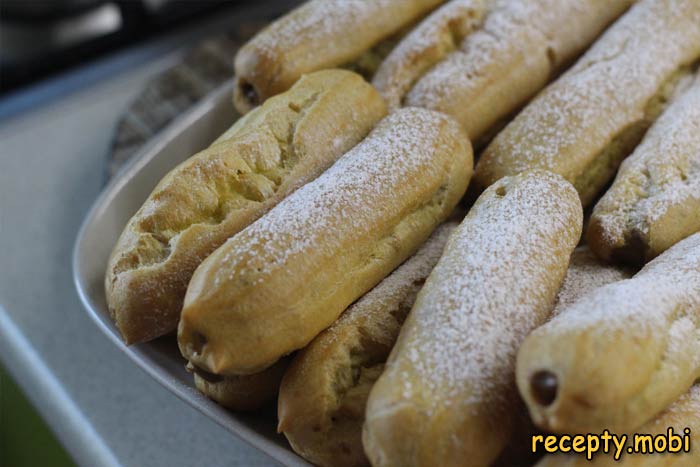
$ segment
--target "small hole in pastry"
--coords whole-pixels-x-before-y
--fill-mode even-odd
[[[240,86],[240,90],[245,99],[253,106],[259,105],[259,96],[253,85],[245,81],[241,81]]]
[[[206,381],[210,383],[217,383],[223,381],[224,378],[220,375],[216,374],[206,371],[195,365],[192,365],[192,370],[193,368],[194,373]]]
[[[555,400],[557,396],[558,386],[558,381],[556,375],[546,370],[542,370],[535,373],[532,377],[530,382],[532,395],[537,403],[545,407],[551,405]]]
[[[501,186],[496,189],[496,196],[499,197],[504,197],[506,194],[506,188],[503,186]]]

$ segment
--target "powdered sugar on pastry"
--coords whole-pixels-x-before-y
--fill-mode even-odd
[[[565,274],[569,258],[581,234],[582,212],[576,192],[568,182],[549,172],[535,171],[503,179],[485,191],[449,240],[441,259],[426,282],[405,324],[385,370],[371,393],[366,414],[365,447],[371,460],[378,465],[429,465],[429,458],[436,465],[452,465],[468,456],[472,465],[487,465],[494,460],[509,440],[517,405],[513,375],[517,349],[527,333],[546,320]]]
[[[570,329],[601,328],[607,333],[614,335],[613,329],[624,329],[625,333],[635,332],[656,334],[667,332],[675,319],[683,316],[683,309],[693,314],[693,321],[700,322],[700,292],[700,234],[695,234],[677,245],[647,265],[631,279],[615,283],[596,290],[592,293],[583,297],[558,317],[547,324],[547,332],[553,333]],[[680,310],[677,304],[685,304]],[[640,293],[643,291],[653,291],[653,293]]]
[[[312,43],[321,39],[327,39],[328,35],[336,31],[338,27],[338,19],[341,15],[358,24],[365,18],[382,8],[386,8],[397,2],[393,0],[374,0],[370,1],[346,0],[313,0],[306,3],[298,9],[287,15],[253,39],[257,47],[269,53],[275,53],[278,47],[282,46],[287,47],[291,44],[305,42]],[[306,51],[313,54],[314,49],[310,47]]]
[[[548,169],[560,174],[576,185],[586,201],[607,181],[607,173],[592,181],[583,178],[584,174],[615,138],[634,125],[645,125],[660,112],[660,104],[673,93],[679,73],[700,57],[700,3],[695,0],[642,0],[608,30],[572,68],[544,91],[499,134],[483,155],[477,169],[478,183],[485,187],[502,176],[533,168]],[[596,186],[580,186],[589,182]],[[654,105],[654,98],[661,100]]]
[[[494,395],[492,391],[508,383],[518,343],[549,314],[547,300],[551,305],[552,281],[543,279],[548,276],[555,277],[569,261],[562,253],[578,240],[579,230],[575,227],[580,221],[580,207],[575,202],[563,203],[559,195],[568,194],[572,187],[557,176],[537,174],[501,182],[475,206],[451,240],[442,259],[436,268],[435,277],[446,279],[438,282],[433,277],[410,318],[402,347],[410,349],[407,355],[429,391],[433,382],[440,385],[434,388],[445,396],[444,404],[455,403],[454,396],[460,394],[466,384],[473,388],[470,398],[460,402],[467,404],[474,403]],[[500,187],[507,193],[502,197],[498,196]],[[452,310],[446,314],[438,310]]]
[[[264,216],[230,239],[202,263],[189,283],[178,335],[182,353],[195,364],[210,372],[231,375],[259,372],[293,350],[303,347],[321,331],[331,325],[350,304],[369,290],[414,252],[425,241],[436,226],[446,219],[464,193],[471,174],[471,146],[457,124],[445,115],[423,109],[408,108],[399,110],[382,121],[367,138],[348,152],[318,178],[298,189]]]
[[[453,221],[439,227],[416,253],[373,289],[348,308],[332,326],[321,333],[308,345],[298,353],[286,374],[280,389],[278,403],[279,431],[284,432],[294,451],[315,465],[326,466],[356,466],[368,464],[361,440],[363,415],[368,395],[374,383],[381,373],[385,362],[398,336],[400,329],[424,282],[439,259],[449,236],[457,226]]]
[[[480,3],[480,10],[471,6],[481,24],[465,24],[475,30],[464,38],[458,48],[421,77],[406,96],[405,104],[424,107],[445,112],[458,119],[472,139],[478,140],[488,132],[496,123],[516,110],[546,84],[554,73],[586,47],[604,28],[630,5],[631,0],[624,0],[581,2],[577,0],[493,0]]]
[[[237,259],[246,258],[246,266],[230,272],[229,280],[235,275],[255,274],[260,282],[263,276],[283,267],[288,258],[302,253],[313,247],[331,252],[342,246],[336,244],[341,238],[352,244],[352,239],[337,234],[336,230],[353,230],[358,237],[365,235],[370,225],[366,219],[376,216],[376,210],[389,205],[403,194],[397,191],[388,193],[383,187],[396,186],[411,179],[416,172],[427,172],[429,178],[437,180],[446,167],[435,164],[430,159],[434,149],[423,142],[437,140],[442,126],[448,123],[447,119],[438,113],[426,111],[418,112],[410,110],[391,116],[380,124],[374,138],[368,138],[345,155],[312,184],[307,184],[280,203],[279,208],[273,210],[241,233],[236,242],[240,247],[232,248],[223,261],[227,263]],[[331,213],[351,211],[354,216],[345,218],[343,224],[338,224]],[[386,217],[395,217],[397,213],[385,212]],[[388,157],[374,158],[373,154],[384,154]],[[392,131],[381,131],[389,127]]]
[[[495,60],[499,54],[513,47],[517,48],[526,44],[512,42],[508,39],[521,36],[528,31],[543,39],[543,35],[532,22],[540,20],[542,13],[550,16],[553,8],[544,8],[540,5],[528,0],[496,0],[490,2],[488,11],[482,6],[483,12],[486,16],[483,26],[472,35],[465,37],[458,50],[451,54],[433,70],[421,79],[407,97],[407,102],[414,104],[419,103],[429,108],[435,108],[439,106],[452,85],[449,80],[461,77],[461,86],[467,86],[482,74],[481,70]],[[554,5],[568,2],[549,2]]]
[[[570,264],[564,281],[557,297],[557,302],[551,317],[558,316],[561,312],[580,298],[598,288],[608,284],[630,278],[633,274],[632,270],[627,269],[607,264],[596,257],[587,246],[577,247],[572,255]]]
[[[360,58],[363,54],[382,41],[422,17],[445,0],[310,0],[272,23],[261,31],[239,50],[235,58],[236,86],[234,92],[234,103],[239,111],[246,112],[266,99],[287,89],[305,73],[346,65]]]
[[[177,326],[187,286],[197,266],[218,247],[266,212],[298,187],[317,177],[347,151],[361,141],[387,112],[381,95],[358,75],[344,70],[325,70],[306,75],[289,90],[270,99],[263,105],[239,120],[209,147],[177,166],[160,181],[138,212],[129,220],[111,255],[105,277],[105,295],[110,311],[126,343],[143,342],[174,331]]]
[[[621,248],[633,237],[642,240],[639,255],[655,256],[685,236],[700,230],[700,218],[689,214],[697,211],[700,201],[700,78],[697,78],[689,91],[679,97],[657,121],[638,148],[622,165],[613,186],[597,204],[592,216],[592,224],[597,227],[590,233],[596,236],[594,244],[599,247],[599,255],[610,256],[608,248]]]
[[[655,95],[661,81],[675,71],[678,63],[689,63],[698,56],[700,36],[700,6],[694,1],[645,0],[638,5],[595,44],[587,54],[517,119],[524,124],[519,133],[530,134],[529,140],[539,144],[520,145],[520,156],[524,169],[534,162],[539,167],[556,167],[558,155],[577,142],[576,133],[559,131],[562,126],[579,123],[601,120],[608,134],[613,134],[620,122],[641,120],[644,115],[644,109],[649,99]],[[666,31],[673,22],[684,16],[696,26],[690,38],[682,28],[677,28],[678,33],[658,36],[652,33],[659,30]],[[537,118],[527,118],[537,111]],[[682,8],[678,3],[694,6]]]
[[[487,11],[488,0],[452,0],[434,12],[404,38],[379,67],[372,82],[385,99],[390,109],[398,108],[401,104],[404,96],[422,75],[451,52],[460,47],[463,38],[480,26]]]
[[[599,288],[581,298],[548,323],[531,334],[520,349],[518,357],[518,386],[529,407],[534,421],[543,428],[560,432],[608,429],[630,430],[651,419],[688,389],[700,374],[700,234],[694,234],[676,245],[649,263],[635,277]],[[538,396],[539,386],[534,376],[538,372],[546,372],[556,384],[553,389],[556,397],[545,400]]]

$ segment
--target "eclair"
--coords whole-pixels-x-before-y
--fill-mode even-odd
[[[623,162],[612,186],[594,207],[587,232],[588,243],[601,258],[635,264],[640,264],[652,259],[682,239],[700,230],[700,150],[700,78],[697,78],[687,92],[673,102],[650,129],[639,147]]]
[[[577,188],[584,206],[588,205],[614,175],[621,162],[637,145],[652,122],[658,117],[700,57],[700,3],[696,0],[641,0],[613,25],[604,34],[576,64],[543,91],[499,133],[482,154],[475,172],[475,189],[483,189],[504,176],[535,168],[550,170],[563,176]]]
[[[562,0],[454,0],[440,7],[404,38],[379,67],[373,79],[374,84],[392,109],[402,105],[417,106],[448,113],[460,122],[473,141],[479,141],[524,104],[591,43],[607,26],[630,6],[633,0],[592,1]]]
[[[601,432],[605,429],[621,432],[635,429],[654,417],[686,391],[700,375],[700,232],[683,240],[649,263],[634,277],[599,288],[581,298],[549,322],[529,335],[519,351],[517,363],[517,384],[534,422],[545,430],[563,433]]]
[[[129,220],[112,253],[105,277],[106,299],[111,314],[125,342],[129,344],[150,340],[176,330],[188,282],[200,262],[229,238],[246,227],[300,186],[314,179],[346,152],[362,140],[386,114],[386,106],[378,93],[356,73],[340,70],[328,70],[307,75],[287,92],[272,99],[239,121],[211,146],[177,166],[163,178],[136,214]]]
[[[674,436],[679,436],[674,443],[673,449],[681,449],[681,452],[645,454],[641,453],[629,453],[624,449],[619,460],[614,460],[614,454],[597,453],[590,462],[584,454],[567,455],[563,454],[549,455],[543,458],[535,467],[695,467],[700,465],[700,451],[697,447],[700,443],[700,386],[694,385],[691,389],[654,419],[628,434],[626,449],[634,446],[632,440],[635,433],[645,435],[658,436],[668,436],[668,430],[672,427]],[[685,451],[686,447],[690,448],[689,452]],[[646,440],[643,445],[647,447]]]
[[[234,61],[235,76],[234,103],[238,112],[245,113],[274,95],[288,90],[303,74],[327,68],[339,67],[353,62],[374,46],[405,28],[445,1],[443,0],[310,0],[272,23],[260,32],[239,50]]]
[[[518,347],[528,333],[547,319],[567,270],[570,256],[579,240],[582,227],[582,208],[575,189],[560,176],[544,171],[531,171],[517,176],[503,178],[480,196],[465,219],[451,236],[439,261],[427,280],[406,320],[384,371],[369,394],[362,442],[373,466],[463,466],[466,459],[472,467],[489,466],[509,443],[521,407],[514,381],[515,358]]]
[[[318,178],[297,190],[258,220],[234,236],[202,262],[189,283],[178,330],[178,343],[183,356],[198,368],[218,375],[242,375],[260,372],[275,363],[279,358],[305,346],[319,333],[332,324],[349,305],[369,290],[417,250],[439,224],[447,218],[465,192],[472,170],[472,152],[470,142],[456,123],[449,116],[422,109],[406,108],[389,115],[361,142]]]
[[[316,465],[330,467],[348,467],[370,465],[362,448],[361,436],[367,398],[370,390],[382,371],[386,360],[398,336],[400,328],[425,280],[439,259],[447,239],[457,224],[447,223],[439,227],[414,256],[410,258],[373,289],[348,308],[334,324],[320,334],[295,356],[282,381],[278,401],[279,431],[284,434],[295,452]]]

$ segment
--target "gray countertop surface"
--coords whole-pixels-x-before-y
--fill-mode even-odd
[[[147,80],[173,63],[184,46],[195,38],[235,22],[237,13],[229,18],[221,18],[110,58],[55,81],[58,90],[38,92],[56,97],[0,122],[0,358],[74,458],[80,465],[173,466],[277,465],[275,461],[241,441],[175,397],[139,369],[101,333],[83,309],[72,281],[71,254],[80,223],[104,184],[108,149],[117,119]]]

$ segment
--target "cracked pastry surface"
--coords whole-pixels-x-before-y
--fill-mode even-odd
[[[378,93],[357,74],[341,70],[327,70],[308,75],[286,93],[271,99],[264,105],[239,120],[211,146],[182,163],[162,179],[136,214],[129,220],[112,253],[105,277],[106,297],[110,312],[126,343],[142,342],[175,331],[188,283],[195,269],[203,259],[232,236],[262,215],[295,189],[318,176],[340,156],[363,139],[386,112],[386,107]]]
[[[445,243],[457,224],[447,223],[439,227],[417,253],[401,265],[390,275],[346,310],[332,326],[320,334],[295,357],[282,382],[278,402],[279,431],[284,433],[294,450],[316,466],[362,466],[370,465],[362,446],[361,435],[367,398],[374,383],[381,373],[401,327],[425,280],[441,256]]]
[[[432,13],[401,41],[380,65],[371,83],[381,92],[391,110],[401,107],[405,96],[424,73],[460,47],[462,40],[481,26],[488,11],[489,0],[459,0],[448,2]]]
[[[452,0],[434,12],[403,39],[379,67],[372,81],[392,109],[403,105],[423,107],[448,113],[459,121],[473,141],[478,141],[537,92],[565,65],[588,46],[606,26],[629,7],[633,0],[596,0],[584,2],[576,0]]]
[[[633,430],[650,420],[686,391],[700,375],[700,233],[686,238],[649,263],[634,277],[599,288],[581,298],[552,320],[532,333],[524,342],[518,354],[517,371],[518,388],[528,406],[533,421],[542,428],[556,432],[621,431]],[[548,395],[543,398],[541,381],[544,374],[549,380]]]
[[[560,176],[545,171],[532,171],[501,180],[485,191],[449,240],[442,257],[419,294],[381,376],[370,393],[363,435],[365,451],[374,466],[401,466],[462,465],[467,458],[472,466],[485,466],[494,461],[509,442],[519,403],[513,376],[517,348],[528,332],[546,320],[565,274],[570,256],[581,236],[582,210],[575,189]]]
[[[274,95],[286,91],[304,74],[327,68],[339,67],[361,57],[367,51],[384,39],[395,34],[445,1],[443,0],[310,0],[272,23],[256,35],[238,51],[234,61],[235,78],[234,103],[239,112],[245,113]]]
[[[636,146],[649,126],[663,110],[667,101],[673,97],[682,78],[687,76],[700,55],[700,3],[695,0],[640,0],[603,35],[575,65],[538,95],[491,143],[481,156],[475,172],[475,184],[482,189],[503,176],[534,168],[550,170],[563,176],[576,186],[585,207],[613,176],[620,163]]]
[[[595,206],[587,233],[588,242],[598,255],[604,259],[639,264],[652,259],[685,237],[700,230],[700,77],[695,79],[689,90],[675,100],[652,127],[634,153],[623,162],[612,186]]]
[[[205,371],[222,375],[250,374],[262,371],[283,356],[306,345],[320,332],[332,324],[345,308],[375,285],[418,249],[436,227],[447,218],[466,190],[472,170],[471,145],[459,126],[446,115],[422,109],[404,108],[388,116],[360,143],[317,179],[297,190],[265,215],[228,241],[201,264],[190,281],[178,330],[178,343],[184,357]]]

